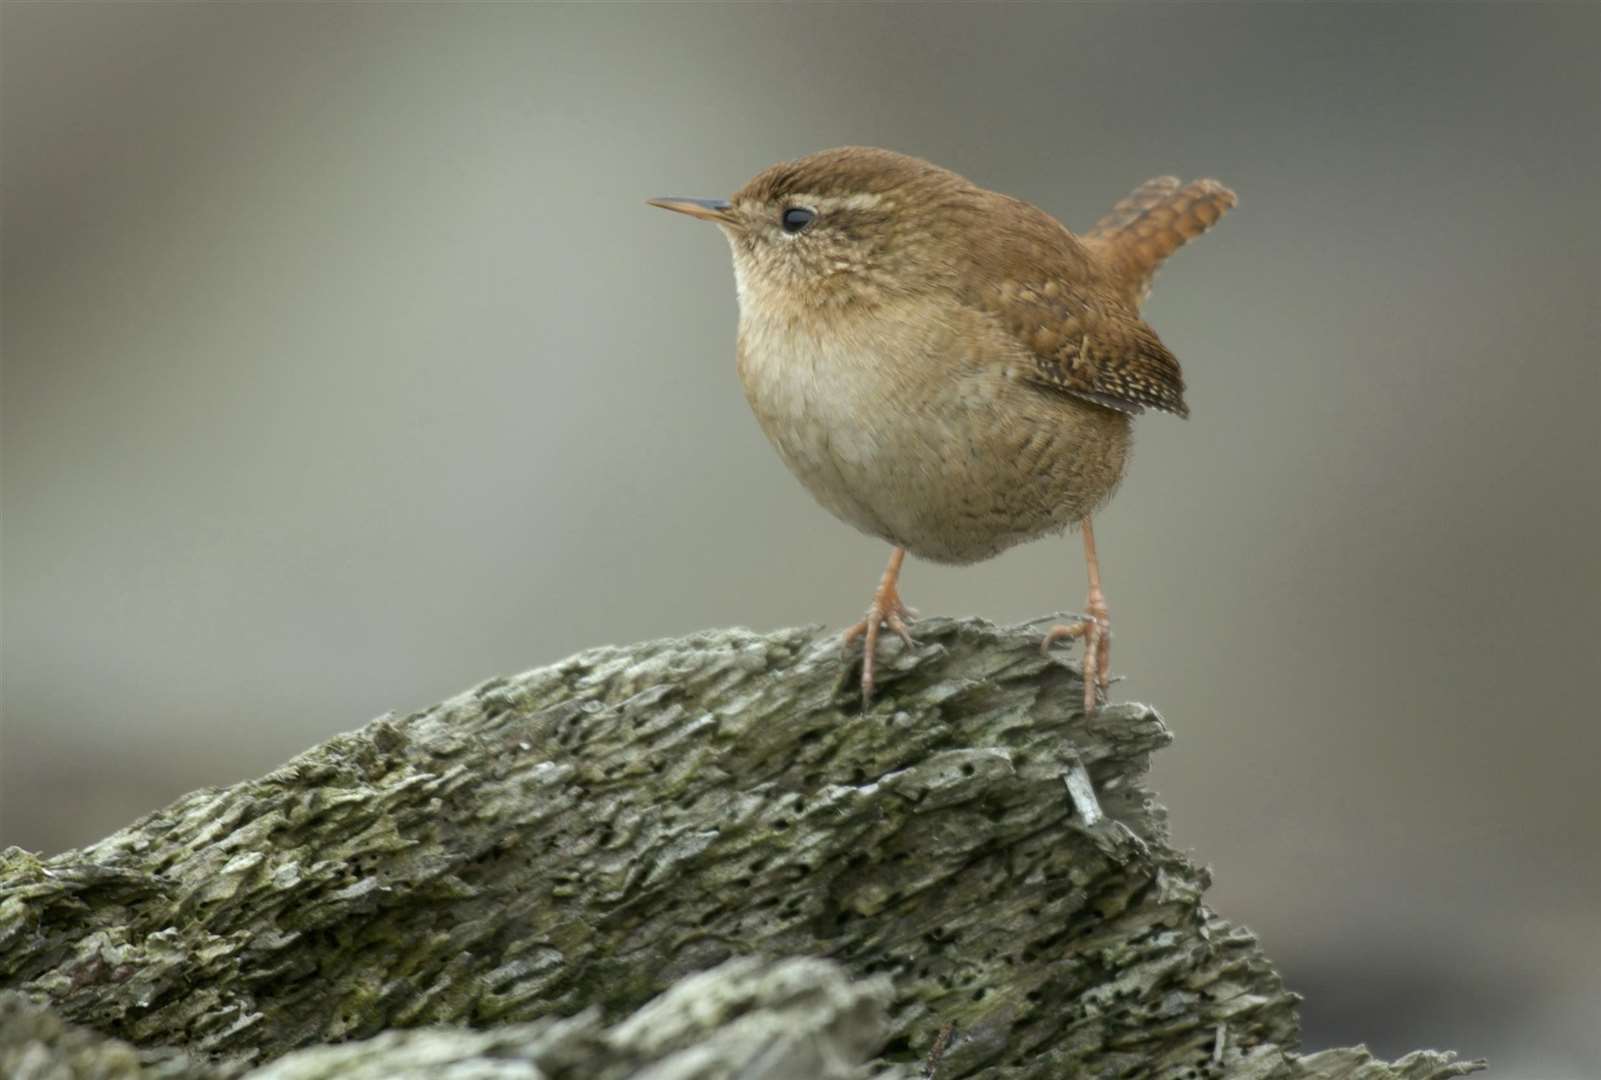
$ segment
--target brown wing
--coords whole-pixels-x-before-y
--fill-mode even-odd
[[[1031,205],[999,196],[1006,204],[994,207],[970,248],[968,272],[964,275],[963,292],[969,301],[990,314],[1030,355],[1034,367],[1023,377],[1047,390],[1064,393],[1133,415],[1149,407],[1187,417],[1183,380],[1178,361],[1125,299],[1103,263],[1054,219]]]
[[[1186,417],[1190,412],[1183,398],[1184,382],[1177,360],[1141,319],[1107,314],[1087,314],[1063,318],[1051,328],[1036,330],[1031,345],[1036,367],[1031,379],[1044,385],[1129,414],[1138,414],[1148,407]]]

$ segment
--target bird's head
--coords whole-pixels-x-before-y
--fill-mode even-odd
[[[961,214],[979,191],[961,176],[917,158],[876,148],[844,147],[773,165],[761,172],[728,199],[666,198],[650,200],[651,204],[718,224],[731,245],[741,306],[794,312],[823,307],[869,306],[935,289],[949,279],[960,256]]]

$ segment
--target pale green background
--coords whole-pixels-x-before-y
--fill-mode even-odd
[[[1601,17],[1593,6],[922,7],[5,4],[4,38],[3,840],[51,850],[86,841],[193,787],[254,776],[327,734],[589,646],[724,625],[843,624],[859,615],[886,553],[817,510],[759,436],[731,370],[735,306],[725,246],[712,229],[643,206],[652,194],[727,194],[769,161],[848,141],[915,151],[1084,226],[1135,182],[1160,172],[1219,176],[1242,193],[1238,211],[1164,270],[1147,314],[1187,366],[1194,420],[1146,417],[1130,479],[1099,527],[1125,697],[1159,704],[1179,738],[1154,772],[1181,841],[1217,871],[1216,906],[1257,930],[1307,1001],[1309,1044],[1366,1040],[1385,1053],[1431,1044],[1494,1056],[1506,1077],[1582,1077],[1601,1073],[1601,806],[1595,677],[1601,652],[1600,205]],[[1077,542],[1058,539],[962,571],[910,564],[905,593],[925,611],[1017,620],[1083,601]]]

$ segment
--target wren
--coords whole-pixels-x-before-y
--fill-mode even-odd
[[[1028,540],[1079,526],[1083,538],[1090,590],[1083,618],[1047,631],[1041,646],[1082,636],[1086,712],[1094,710],[1109,680],[1110,628],[1091,522],[1125,475],[1132,417],[1150,409],[1187,416],[1180,364],[1138,313],[1160,262],[1235,206],[1235,194],[1214,180],[1149,179],[1080,237],[1035,206],[986,189],[928,161],[881,149],[845,146],[768,167],[728,199],[660,198],[650,204],[717,223],[731,245],[739,306],[737,369],[756,419],[788,467],[821,504],[840,519],[892,545],[892,555],[863,620],[844,632],[845,647],[863,637],[862,695],[871,701],[879,636],[884,628],[912,642],[897,582],[906,553],[941,563],[970,564]]]

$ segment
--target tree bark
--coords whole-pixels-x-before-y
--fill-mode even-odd
[[[485,684],[431,709],[333,738],[259,780],[193,793],[93,846],[43,860],[16,848],[0,853],[0,987],[22,991],[0,1009],[0,1068],[19,1053],[61,1063],[95,1045],[144,1071],[42,1075],[300,1077],[386,1075],[437,1055],[478,1076],[714,1077],[922,1076],[938,1043],[938,1078],[1090,1076],[1435,1079],[1473,1070],[1450,1055],[1415,1054],[1387,1066],[1356,1050],[1298,1056],[1296,1003],[1251,936],[1202,905],[1206,873],[1168,846],[1164,812],[1142,785],[1150,754],[1171,738],[1152,708],[1119,703],[1084,716],[1077,672],[1040,654],[1037,630],[934,619],[919,622],[917,648],[887,647],[878,696],[865,714],[835,638],[804,629],[760,635],[738,629],[583,653],[553,666]]]

